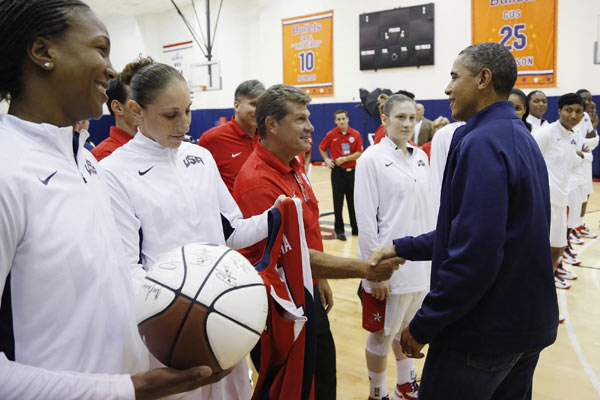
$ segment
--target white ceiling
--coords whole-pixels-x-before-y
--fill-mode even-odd
[[[101,18],[116,15],[132,16],[149,13],[156,13],[167,10],[171,10],[174,8],[170,0],[82,0],[88,4],[97,15]],[[180,7],[191,4],[191,0],[175,0],[175,3]],[[205,7],[205,3],[196,1],[196,6]]]

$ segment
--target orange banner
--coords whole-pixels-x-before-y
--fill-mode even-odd
[[[292,85],[302,89],[312,97],[318,97],[333,96],[334,92],[333,79],[333,10],[324,12],[291,18],[282,19],[283,49],[283,83]]]
[[[556,26],[557,0],[472,0],[472,43],[493,42],[500,43],[509,49],[517,62],[518,70],[518,77],[515,87],[527,88],[556,87]]]

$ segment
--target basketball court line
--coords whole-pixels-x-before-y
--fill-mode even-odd
[[[561,303],[561,312],[565,318],[564,324],[573,348],[584,370],[588,376],[592,385],[600,396],[600,382],[592,369],[585,356],[577,338],[569,316],[567,304],[566,294],[564,290],[561,291],[559,291],[559,295]]]
[[[562,290],[558,290],[561,306],[561,312],[565,318],[564,324],[573,348],[586,374],[587,374],[592,385],[600,396],[600,382],[594,371],[591,367],[586,358],[577,338],[575,331],[569,316],[566,291]],[[586,249],[597,242],[599,238],[597,238],[586,243],[579,249],[578,254],[582,254]],[[600,260],[594,264],[594,267],[585,267],[583,268],[598,269],[596,265],[600,266]],[[596,278],[597,274],[594,274],[594,278]]]

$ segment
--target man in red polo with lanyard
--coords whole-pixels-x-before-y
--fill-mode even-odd
[[[236,89],[234,99],[234,115],[230,121],[223,125],[212,128],[202,134],[198,142],[199,145],[209,150],[216,162],[222,178],[230,192],[232,192],[236,176],[258,142],[257,128],[255,114],[257,99],[265,90],[264,85],[256,80],[249,80],[241,83]]]
[[[355,214],[353,197],[354,189],[355,171],[356,161],[362,153],[363,149],[361,136],[359,132],[349,126],[348,112],[344,110],[338,110],[334,113],[334,117],[337,127],[328,132],[318,147],[327,166],[332,169],[331,178],[333,196],[335,223],[334,227],[337,239],[344,241],[346,240],[343,217],[342,214],[343,208],[344,194],[346,198],[352,231],[352,235],[358,235],[358,229]],[[331,156],[329,158],[327,153],[328,149]]]
[[[315,400],[330,400],[336,398],[336,372],[335,349],[327,315],[333,304],[332,292],[325,278],[353,278],[372,275],[379,276],[373,280],[386,280],[397,267],[391,264],[402,260],[387,260],[373,268],[368,261],[338,257],[324,253],[320,230],[318,205],[308,179],[296,156],[308,150],[310,134],[314,129],[309,120],[309,113],[306,106],[310,101],[310,97],[298,88],[286,85],[273,85],[257,100],[256,117],[261,140],[240,171],[235,183],[233,195],[245,218],[259,213],[270,206],[280,194],[302,199],[305,237],[309,248],[312,277],[321,279],[314,291],[314,310],[307,323],[315,328],[307,328],[307,340],[311,340],[310,331],[316,336],[316,347],[313,352],[305,355],[304,374],[314,374]],[[241,251],[253,264],[260,259],[265,248],[266,240]]]

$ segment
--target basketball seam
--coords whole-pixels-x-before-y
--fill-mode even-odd
[[[257,334],[260,337],[262,333],[257,331],[254,329],[241,322],[236,320],[229,316],[215,309],[214,305],[218,299],[227,293],[239,289],[250,287],[261,286],[265,287],[265,285],[261,283],[257,283],[253,284],[250,284],[233,287],[224,291],[216,297],[208,308],[209,312],[206,314],[209,315],[212,311],[245,328],[250,331]],[[205,324],[205,331],[207,329]]]
[[[226,254],[233,250],[229,249],[223,253],[212,267],[210,271],[205,275],[204,280],[199,288],[196,293],[193,300],[188,308],[188,309],[182,319],[170,349],[168,359],[170,364],[172,364],[172,359],[175,348],[184,326],[191,311],[195,303],[199,303],[195,301],[195,300],[203,288],[215,269],[219,264]],[[185,257],[185,251],[184,253],[185,246],[182,246],[182,256],[183,260],[184,270],[187,270],[187,263]],[[209,342],[209,349],[214,359],[217,360],[217,358]],[[206,329],[206,322],[205,325],[205,331]]]

